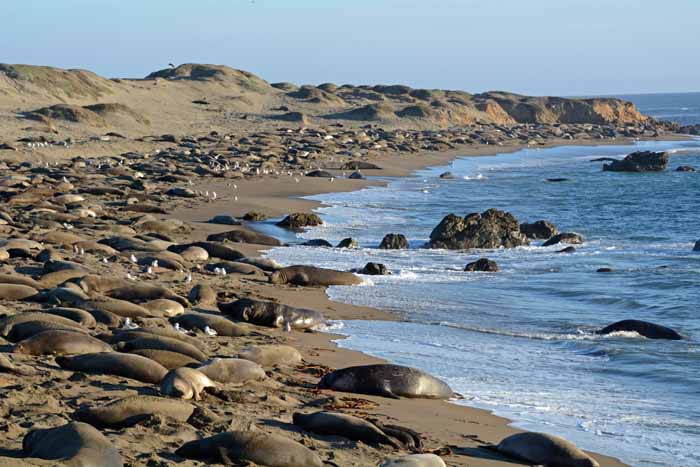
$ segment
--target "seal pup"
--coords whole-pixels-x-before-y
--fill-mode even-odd
[[[113,428],[122,428],[132,426],[154,414],[166,416],[181,421],[186,421],[193,413],[195,406],[184,401],[154,396],[137,395],[123,398],[98,407],[84,407],[73,413],[73,419],[90,424],[98,428],[108,427]]]
[[[599,467],[598,462],[582,451],[572,443],[562,438],[548,434],[533,432],[524,432],[505,437],[494,449],[513,458],[548,467]]]
[[[401,447],[396,441],[392,439],[378,427],[369,421],[351,415],[324,411],[321,411],[309,414],[298,412],[293,413],[293,423],[303,428],[308,431],[322,435],[327,435],[340,436],[357,441],[361,441],[369,445],[374,445],[383,444],[391,446],[397,449]]]
[[[615,332],[625,331],[626,332],[636,332],[640,335],[650,339],[656,339],[679,340],[684,339],[679,333],[672,329],[667,327],[644,321],[630,319],[616,322],[596,331],[596,334],[606,335]]]
[[[190,399],[194,398],[197,401],[201,400],[201,395],[204,390],[210,387],[216,388],[218,385],[202,372],[188,367],[182,367],[177,369],[169,371],[161,382],[160,389],[161,393],[168,396],[178,397],[182,399]]]
[[[267,377],[265,372],[261,366],[254,362],[248,360],[235,358],[216,358],[196,368],[199,371],[218,383],[237,384],[243,384],[252,381],[264,380]]]
[[[279,285],[288,284],[302,286],[322,286],[345,285],[357,285],[362,283],[362,279],[352,273],[348,272],[303,265],[296,265],[283,268],[276,271],[271,274],[269,279],[272,284]]]
[[[82,354],[100,352],[112,352],[113,350],[109,345],[102,341],[91,336],[79,332],[62,330],[46,330],[21,341],[14,346],[12,352],[16,353],[34,355],[57,354]]]
[[[438,456],[434,454],[414,454],[405,456],[395,459],[388,460],[381,464],[380,467],[446,467],[445,462]]]
[[[376,395],[397,399],[401,397],[415,398],[448,399],[456,395],[446,383],[420,370],[404,366],[389,364],[375,364],[371,365],[355,366],[337,370],[327,374],[319,380],[318,387],[322,389],[330,389],[347,392]]]
[[[73,422],[54,428],[32,430],[23,438],[22,449],[25,456],[49,460],[53,460],[70,465],[90,467],[123,467],[123,461],[117,449],[96,429],[88,424],[80,422]]]
[[[85,354],[67,357],[62,356],[56,357],[56,363],[63,369],[88,373],[114,375],[129,378],[149,384],[159,384],[168,372],[165,367],[153,360],[139,355],[127,354],[115,352],[102,352]]]
[[[199,440],[191,441],[183,445],[174,452],[178,455],[185,458],[217,462],[246,461],[270,467],[322,467],[323,464],[318,455],[306,447],[295,441],[279,435],[265,433],[260,431],[229,431]]]

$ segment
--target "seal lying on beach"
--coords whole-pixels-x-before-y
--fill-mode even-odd
[[[199,371],[207,376],[211,379],[217,382],[229,384],[243,384],[252,381],[261,380],[266,378],[266,374],[262,367],[256,363],[248,360],[235,358],[216,358],[211,361],[196,368]]]
[[[599,467],[598,462],[593,459],[570,442],[562,438],[542,433],[530,432],[525,432],[512,435],[504,439],[495,447],[497,451],[520,460],[548,467]]]
[[[155,361],[142,356],[115,352],[85,354],[69,357],[60,356],[56,358],[56,362],[61,368],[74,371],[81,371],[87,373],[116,375],[151,384],[157,384],[161,382],[167,373],[167,369]]]
[[[189,330],[197,329],[203,331],[207,328],[213,329],[219,336],[236,337],[246,336],[249,332],[241,326],[234,323],[224,317],[205,313],[187,313],[170,319],[170,323],[177,324],[182,328]]]
[[[380,467],[446,467],[445,462],[438,456],[434,454],[414,454],[383,462]]]
[[[218,386],[210,378],[203,373],[192,368],[182,367],[168,372],[161,382],[160,390],[162,394],[183,399],[194,399],[198,401],[201,399],[201,394],[206,388]]]
[[[66,465],[83,466],[122,467],[123,461],[117,449],[96,429],[89,424],[78,422],[72,422],[56,428],[31,430],[24,438],[22,444],[22,449],[25,456],[43,459],[60,461]]]
[[[362,279],[351,273],[347,272],[302,265],[296,265],[283,268],[272,273],[270,277],[270,282],[276,285],[289,284],[303,286],[322,286],[345,285],[356,285],[362,283]]]
[[[246,347],[239,352],[238,357],[247,360],[254,362],[263,367],[272,367],[277,365],[294,366],[300,364],[302,360],[301,355],[298,350],[293,347],[285,345],[269,344],[267,345],[256,345]]]
[[[318,387],[322,389],[331,389],[339,391],[383,396],[397,399],[401,397],[440,399],[448,399],[455,395],[449,386],[444,382],[422,371],[408,367],[390,364],[376,364],[372,365],[356,366],[337,370],[327,374],[319,381]]]
[[[596,331],[596,334],[606,335],[615,332],[625,331],[630,332],[636,332],[642,336],[651,339],[681,340],[683,337],[673,329],[652,323],[638,320],[623,320],[615,323],[611,324],[600,330]]]
[[[82,354],[98,352],[110,352],[114,350],[107,344],[100,340],[83,333],[73,331],[57,330],[47,330],[34,335],[27,339],[21,341],[14,346],[13,353],[17,353],[33,355],[58,354]]]
[[[278,327],[288,326],[293,329],[310,329],[314,327],[325,323],[325,319],[322,313],[317,311],[297,308],[279,304],[274,302],[245,298],[226,304],[219,304],[219,309],[225,314],[235,320],[249,322],[259,326]]]
[[[259,431],[233,431],[221,433],[207,438],[186,443],[176,450],[177,455],[186,458],[217,462],[246,461],[269,467],[322,467],[323,464],[317,454],[299,443],[279,435],[269,434]]]
[[[297,412],[293,413],[293,422],[294,424],[314,433],[325,435],[341,436],[356,441],[361,441],[369,445],[385,444],[396,448],[400,448],[399,444],[371,422],[365,420],[351,415],[324,411],[308,414]]]
[[[136,395],[117,400],[98,407],[84,407],[75,412],[73,416],[75,420],[87,423],[99,428],[106,427],[122,428],[134,425],[154,414],[166,416],[181,421],[186,421],[192,414],[195,407],[191,404],[183,401],[153,396],[146,396]]]

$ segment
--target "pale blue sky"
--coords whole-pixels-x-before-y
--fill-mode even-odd
[[[570,95],[700,90],[700,0],[336,0],[1,0],[0,62],[39,64],[90,69],[108,77],[141,77],[168,64],[190,62],[224,64],[256,73],[267,80],[318,84],[324,82],[363,84],[404,83],[417,87],[461,89],[473,92],[500,89],[532,94]]]

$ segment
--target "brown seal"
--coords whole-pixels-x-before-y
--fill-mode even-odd
[[[298,350],[293,347],[285,345],[271,344],[267,345],[249,346],[241,350],[238,354],[238,358],[242,358],[254,362],[263,367],[271,367],[279,365],[290,366],[294,366],[300,364],[302,359],[301,355]]]
[[[57,330],[47,330],[34,335],[27,339],[21,341],[13,347],[13,353],[17,353],[33,355],[58,354],[82,354],[100,352],[110,352],[113,350],[107,343],[83,333],[73,331]]]
[[[116,375],[137,380],[145,383],[154,384],[159,384],[168,372],[168,370],[158,363],[148,358],[142,356],[115,352],[106,352],[104,353],[93,353],[67,357],[60,356],[56,358],[56,362],[61,368],[74,371],[81,371],[87,373]]]
[[[84,407],[74,413],[73,418],[79,421],[88,423],[99,428],[107,427],[120,428],[131,426],[147,418],[152,414],[156,414],[169,417],[179,421],[186,421],[192,414],[195,408],[192,404],[183,401],[153,396],[136,395],[117,400],[98,407]]]
[[[162,394],[183,399],[190,399],[194,398],[197,401],[201,399],[201,395],[208,387],[217,387],[217,384],[204,374],[198,370],[186,367],[182,367],[177,369],[169,371],[161,382],[160,389]]]
[[[256,363],[245,359],[229,358],[216,358],[200,366],[196,369],[201,372],[213,380],[220,383],[235,384],[243,384],[252,381],[262,380],[266,378],[266,374],[262,367]]]
[[[362,279],[358,277],[353,273],[309,266],[301,265],[296,265],[283,268],[271,274],[270,278],[270,282],[277,285],[288,284],[303,286],[322,286],[345,285],[356,285],[362,283]]]
[[[599,467],[599,463],[572,443],[562,438],[547,434],[532,432],[525,432],[508,436],[494,448],[504,454],[531,463],[554,467],[562,466],[573,467]]]

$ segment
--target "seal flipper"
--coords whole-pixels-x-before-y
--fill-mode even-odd
[[[377,395],[389,398],[396,399],[400,399],[400,397],[392,392],[388,384],[385,381],[385,383],[377,387]]]

